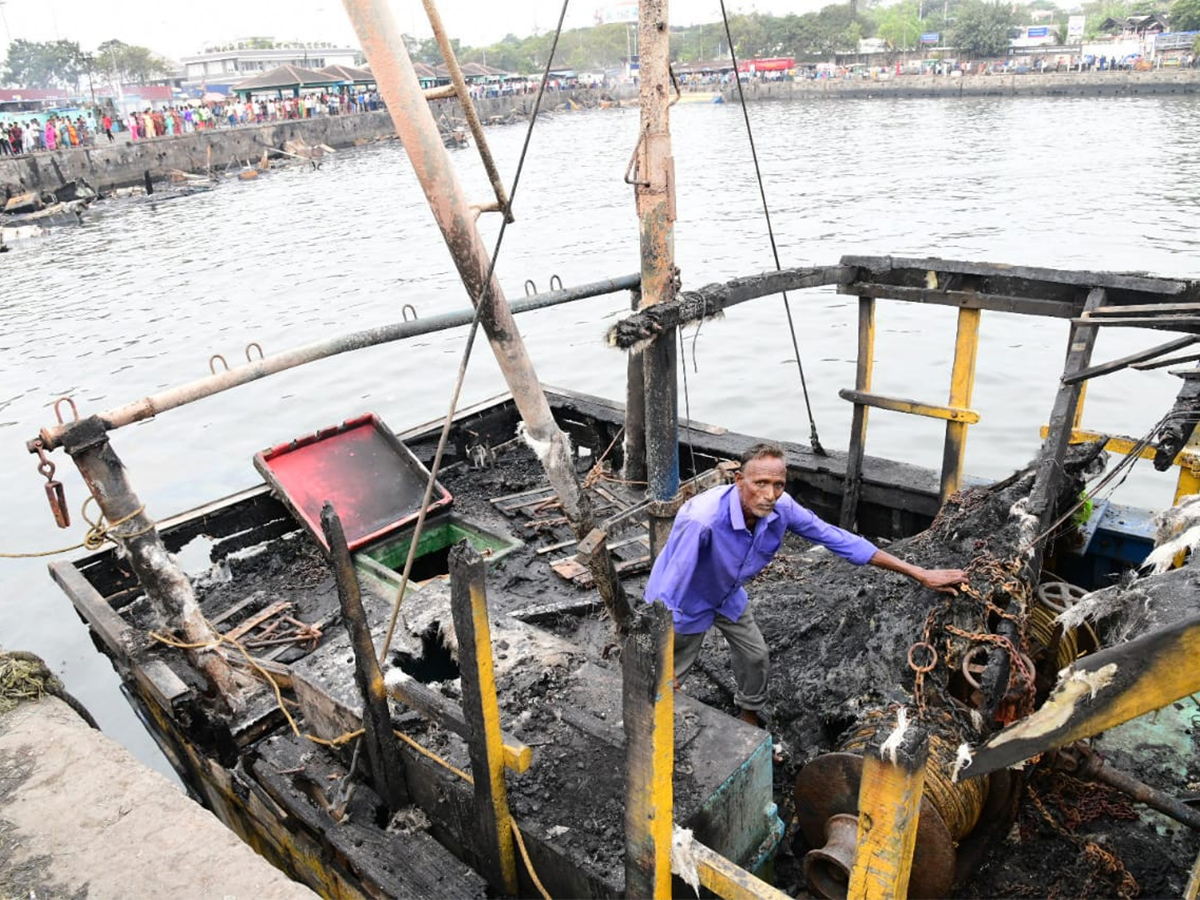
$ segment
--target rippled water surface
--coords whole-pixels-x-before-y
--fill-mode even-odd
[[[170,203],[133,199],[100,204],[84,226],[16,244],[1,259],[7,284],[0,294],[0,464],[3,468],[0,553],[48,549],[79,540],[81,531],[54,528],[26,441],[53,418],[52,399],[69,393],[87,415],[205,375],[214,352],[238,361],[251,340],[273,353],[347,331],[395,322],[408,302],[423,316],[463,309],[468,303],[398,142],[339,152],[317,172],[298,167]],[[782,265],[831,264],[845,254],[935,256],[1068,268],[1142,271],[1200,277],[1200,101],[1193,99],[981,99],[766,103],[750,109]],[[258,482],[250,457],[259,449],[370,410],[398,429],[444,414],[466,331],[462,329],[342,356],[252,384],[115,433],[112,439],[151,515],[161,518]],[[529,278],[543,291],[554,273],[568,285],[637,271],[638,249],[632,190],[621,180],[637,137],[637,110],[561,114],[538,122],[497,269],[512,298]],[[686,288],[774,267],[739,107],[683,104],[672,115],[678,189],[677,255]],[[808,428],[781,299],[743,304],[685,336],[686,399],[693,418],[775,438],[806,441]],[[969,432],[967,470],[978,477],[1006,474],[1034,453],[1064,352],[1065,323],[989,313],[983,317],[974,402],[983,420]],[[108,731],[155,765],[163,765],[118,692],[116,678],[39,560],[0,560],[0,644],[41,653]],[[622,396],[624,360],[601,342],[603,330],[628,307],[626,296],[612,296],[520,316],[518,322],[544,382],[602,395]],[[845,447],[851,409],[836,392],[853,384],[856,301],[825,289],[790,296],[816,420],[825,446]],[[879,307],[875,390],[936,403],[947,396],[954,311],[885,301]],[[1098,381],[1089,389],[1085,426],[1140,435],[1167,409],[1179,382],[1160,373],[1127,373]],[[941,427],[932,421],[875,413],[868,450],[931,466],[941,464]],[[505,387],[484,344],[473,355],[463,404],[501,393]],[[506,183],[511,182],[525,126],[487,132]],[[1097,360],[1162,341],[1155,333],[1108,331],[1097,341]],[[1149,473],[1129,480],[1138,501],[1169,498],[1172,478]],[[454,155],[471,195],[485,200],[488,185],[473,152]],[[73,465],[59,452],[59,472],[75,510],[85,494]],[[489,247],[499,224],[483,220]]]

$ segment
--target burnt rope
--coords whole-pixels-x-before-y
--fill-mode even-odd
[[[155,527],[154,521],[146,528],[139,531],[121,535],[113,530],[119,526],[128,522],[144,511],[145,507],[141,506],[126,516],[106,525],[102,514],[95,522],[87,517],[87,505],[95,499],[89,494],[81,508],[81,517],[89,524],[89,528],[81,542],[65,547],[52,550],[17,553],[0,552],[0,558],[14,559],[47,557],[73,551],[79,549],[98,550],[107,542],[118,543],[113,536],[128,539],[146,534]]]
[[[470,325],[449,405],[433,460],[406,561],[385,636],[378,652],[379,663],[383,663],[393,636],[401,605],[409,580],[419,542],[464,382],[480,320],[491,286],[499,254],[510,218],[506,213],[502,218],[496,241],[480,296],[475,304],[475,313]],[[508,208],[511,212],[532,136],[561,34],[569,0],[564,0],[551,47],[549,52],[508,197]]]
[[[731,62],[740,103],[744,118],[771,247],[776,269],[782,269],[772,226],[760,167],[742,86],[738,69],[738,65],[724,0],[720,2],[724,27],[731,56]],[[812,410],[793,318],[787,294],[784,290],[782,295],[810,426],[810,444],[815,455],[822,456],[829,456],[820,443]]]

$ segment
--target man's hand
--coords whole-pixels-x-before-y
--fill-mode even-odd
[[[946,569],[930,570],[902,560],[882,550],[877,550],[873,557],[869,560],[869,564],[905,575],[928,588],[947,593],[955,593],[962,584],[968,581],[965,571],[960,569]]]
[[[919,582],[926,587],[939,591],[949,593],[955,593],[960,586],[967,582],[968,578],[964,570],[956,569],[941,569],[935,570],[921,569],[921,574],[915,577]]]

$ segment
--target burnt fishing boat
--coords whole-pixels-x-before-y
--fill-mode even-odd
[[[1166,790],[1136,781],[1077,742],[1196,692],[1194,597],[1187,567],[1139,583],[1110,585],[1151,552],[1148,513],[1094,503],[1089,515],[1076,509],[1086,479],[1120,477],[1121,463],[1099,477],[1104,450],[1179,467],[1178,496],[1196,493],[1196,370],[1185,368],[1178,402],[1145,437],[1085,434],[1081,425],[1083,384],[1124,367],[1195,362],[1177,355],[1199,339],[1200,282],[1135,274],[1069,271],[939,259],[852,256],[682,292],[672,263],[673,209],[665,3],[642,4],[642,135],[628,173],[642,221],[642,272],[506,303],[474,221],[482,210],[512,213],[440,21],[431,20],[496,197],[473,205],[464,197],[398,32],[381,2],[346,5],[474,307],[461,313],[360,332],[262,359],[90,416],[68,410],[31,440],[56,518],[70,524],[50,452],[69,453],[105,517],[96,534],[118,546],[51,567],[165,752],[195,794],[260,853],[326,896],[668,896],[674,876],[723,896],[936,896],[1068,891],[1034,864],[1055,839],[1076,894],[1183,893],[1196,836],[1130,820],[1128,846],[1080,830],[1081,813],[1128,813],[1113,786],[1194,829],[1197,812]],[[670,616],[634,597],[681,504],[696,491],[727,481],[740,455],[763,437],[677,420],[677,329],[759,297],[832,285],[859,300],[857,382],[841,394],[855,409],[848,450],[786,444],[789,493],[822,516],[876,538],[923,565],[973,559],[960,598],[945,599],[883,573],[847,576],[826,560],[791,545],[750,589],[775,654],[772,733],[731,718],[720,664],[673,691]],[[164,520],[149,519],[107,434],[189,402],[320,358],[449,327],[482,326],[509,387],[505,395],[415,428],[355,410],[311,435],[277,435],[253,461],[263,484]],[[1038,460],[997,485],[970,484],[962,472],[981,315],[987,310],[1071,321],[1065,367]],[[524,350],[513,314],[613,291],[636,291],[635,311],[604,336],[629,355],[627,396],[619,401],[542,387]],[[881,300],[956,307],[959,323],[946,404],[887,396],[872,391],[876,304]],[[946,422],[939,472],[866,455],[869,409],[926,415]],[[1094,365],[1091,347],[1101,327],[1178,330],[1181,336],[1130,357]],[[1027,808],[1046,815],[1021,841],[1009,837]],[[1104,783],[1072,806],[1066,798],[1085,775]],[[1187,757],[1137,769],[1148,780],[1169,763],[1196,779]],[[1155,595],[1132,617],[1120,597],[1139,590]],[[204,554],[204,571],[186,576],[174,556]],[[1041,753],[1043,762],[1022,774],[1007,767]],[[1129,639],[1108,648],[1115,616]]]

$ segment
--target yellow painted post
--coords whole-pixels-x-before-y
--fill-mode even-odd
[[[848,900],[890,900],[907,896],[924,782],[928,745],[928,734],[919,725],[909,725],[900,732],[889,737],[880,744],[885,735],[880,734],[865,753],[858,800],[859,808],[857,846],[847,890]]]
[[[849,447],[843,490],[843,501],[839,521],[843,528],[854,529],[857,523],[857,510],[861,486],[861,476],[868,421],[868,409],[866,405],[856,402],[854,406]],[[869,392],[873,373],[873,354],[875,330],[875,299],[868,297],[859,297],[858,347],[855,391],[862,393]]]
[[[981,309],[959,309],[957,332],[948,407],[969,407],[971,400],[975,375]],[[940,492],[940,501],[944,503],[946,499],[960,488],[964,461],[967,432],[967,423],[949,420],[946,426]]]
[[[1181,453],[1177,456],[1176,461],[1180,469],[1173,504],[1178,503],[1181,498],[1190,494],[1200,493],[1200,467],[1195,465],[1196,456],[1200,453],[1200,429],[1192,434]]]
[[[674,693],[674,632],[670,613],[659,600],[632,628],[622,653],[623,681],[623,713],[626,738],[625,894],[626,898],[671,898],[671,848],[673,832]]]
[[[465,542],[453,547],[449,555],[451,582],[451,609],[458,643],[463,712],[468,728],[467,743],[471,762],[482,854],[487,856],[484,867],[493,886],[511,896],[518,893],[515,847],[505,781],[505,758],[496,691],[485,586],[486,562],[474,548]]]

